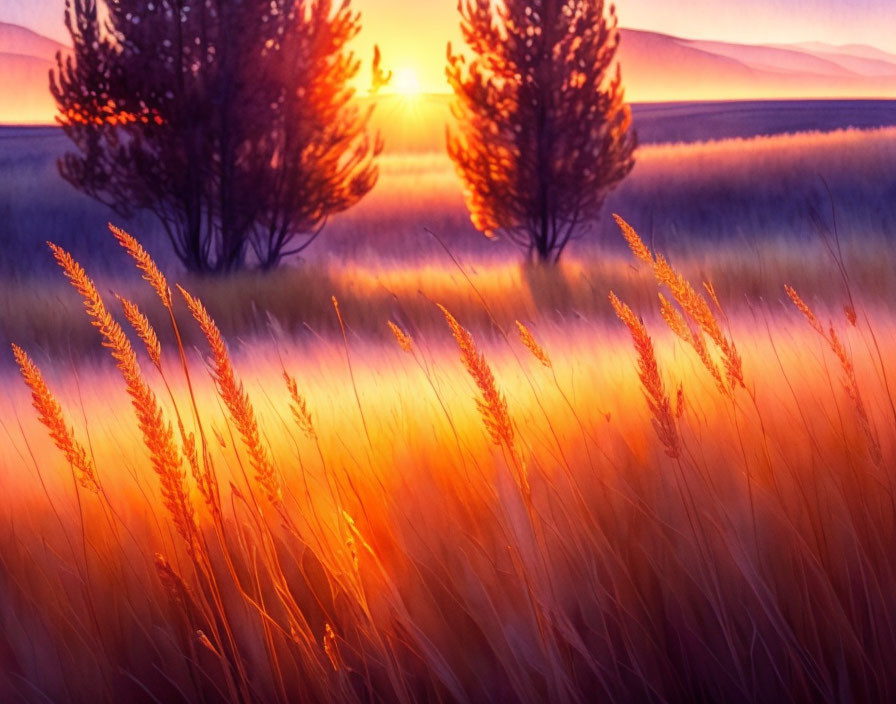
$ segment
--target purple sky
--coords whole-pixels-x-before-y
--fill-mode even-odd
[[[622,26],[658,31],[684,37],[755,43],[821,41],[839,44],[869,44],[896,54],[896,0],[617,0],[618,11]],[[457,40],[456,0],[354,0],[354,6],[363,13],[365,28],[356,48],[365,59],[373,42],[381,43],[387,63],[394,68],[413,68],[427,90],[442,84],[445,44],[448,39]],[[0,0],[0,20],[21,24],[62,41],[66,36],[61,18],[65,0]]]

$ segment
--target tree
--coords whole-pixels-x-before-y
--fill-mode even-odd
[[[582,225],[597,218],[607,194],[631,171],[636,140],[630,110],[624,101],[620,70],[614,59],[620,38],[613,6],[606,13],[603,0],[462,0],[460,6],[462,35],[473,56],[470,60],[448,47],[447,77],[456,97],[452,109],[458,127],[448,130],[448,151],[462,179],[473,225],[488,236],[502,234],[542,262],[557,261],[571,238],[582,235]]]
[[[370,191],[377,179],[376,159],[383,145],[367,133],[370,112],[357,106],[350,84],[360,67],[347,45],[360,29],[359,16],[346,0],[240,0],[67,0],[65,18],[73,43],[72,57],[58,59],[50,83],[59,111],[58,120],[76,148],[59,162],[61,174],[75,186],[126,216],[141,208],[153,212],[162,224],[180,260],[192,271],[223,273],[241,269],[251,261],[266,269],[309,246],[331,215],[351,207]]]

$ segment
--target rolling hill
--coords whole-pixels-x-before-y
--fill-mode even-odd
[[[836,47],[820,44],[796,45],[750,45],[687,39],[638,30],[623,30],[619,54],[628,98],[633,101],[644,102],[710,100],[842,98],[896,98],[896,57],[869,46]]]
[[[53,122],[54,104],[49,92],[49,71],[55,64],[55,56],[58,51],[67,52],[67,47],[23,27],[6,23],[0,23],[0,123],[13,124],[44,123]]]

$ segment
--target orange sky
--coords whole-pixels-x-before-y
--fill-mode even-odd
[[[616,0],[622,26],[662,32],[684,37],[754,43],[820,41],[842,44],[863,43],[896,53],[896,0]],[[353,0],[353,5],[363,13],[364,29],[356,47],[362,58],[369,62],[374,41],[382,46],[385,61],[391,69],[416,71],[423,90],[433,92],[445,91],[444,71],[445,45],[449,39],[458,40],[456,0]],[[64,39],[65,31],[61,21],[64,0],[0,0],[0,20],[22,24],[55,38]]]
[[[868,44],[896,53],[896,0],[616,0],[617,12],[622,26],[655,31],[685,37],[751,43],[780,43],[819,41],[837,44]],[[392,69],[414,67],[425,92],[440,92],[447,90],[444,78],[445,48],[447,41],[459,42],[458,17],[455,0],[353,0],[353,5],[363,13],[364,29],[358,43],[358,51],[365,60],[371,55],[373,42],[379,42],[386,62]]]

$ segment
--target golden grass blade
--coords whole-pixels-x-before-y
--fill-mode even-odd
[[[184,452],[199,487],[208,505],[218,511],[217,480],[208,452],[205,434],[196,402],[179,328],[174,315],[172,293],[166,278],[152,258],[135,237],[109,223],[108,227],[124,250],[132,257],[143,277],[153,288],[168,312],[175,337],[185,379],[187,383],[194,417],[201,441],[202,467],[199,462],[199,453],[194,439],[189,439],[178,414],[178,423],[184,446]],[[125,308],[125,315],[144,343],[151,359],[161,374],[161,351],[155,331],[136,305],[119,298]]]
[[[855,368],[852,359],[832,325],[826,330],[810,307],[791,286],[785,284],[785,290],[788,296],[810,325],[827,343],[831,350],[837,358],[843,374],[842,385],[853,403],[859,423],[866,437],[872,459],[880,467],[884,461],[880,442],[874,430],[861,393]]]
[[[406,352],[411,353],[413,349],[413,342],[411,336],[404,331],[396,324],[389,320],[387,323],[400,348]]]
[[[23,349],[13,343],[12,350],[24,381],[31,391],[33,405],[37,412],[39,420],[49,431],[50,436],[57,448],[62,452],[74,471],[80,485],[95,494],[99,494],[99,486],[92,460],[85,449],[75,438],[73,429],[68,426],[64,419],[61,407],[50,391],[39,368]]]
[[[212,374],[217,386],[219,395],[225,404],[249,454],[250,462],[255,473],[255,477],[270,501],[276,505],[282,503],[282,489],[269,454],[262,441],[254,409],[241,381],[237,378],[224,340],[217,325],[200,300],[192,296],[182,286],[177,286],[192,315],[199,325],[210,347]]]
[[[480,396],[475,401],[484,425],[494,444],[499,447],[503,444],[511,455],[517,474],[520,489],[527,505],[531,507],[531,490],[527,466],[517,447],[514,427],[510,416],[506,399],[498,388],[491,369],[484,355],[479,352],[471,335],[443,305],[437,304],[450,328],[461,353],[461,360],[480,392]]]
[[[179,533],[192,549],[196,532],[193,508],[186,485],[186,476],[170,423],[167,422],[154,394],[144,380],[134,350],[120,325],[112,318],[92,280],[68,252],[52,243],[48,243],[58,263],[77,292],[82,296],[88,316],[103,338],[103,346],[109,349],[123,377],[155,472],[160,480],[163,501]]]
[[[788,296],[797,308],[804,316],[810,325],[817,333],[827,340],[827,335],[823,326],[817,318],[812,310],[791,286],[785,284],[785,290]]]
[[[538,343],[529,329],[517,319],[516,324],[521,342],[541,364],[547,368],[552,369],[553,366],[550,358],[539,343]]]
[[[681,452],[679,436],[671,403],[666,391],[661,377],[652,342],[643,323],[626,304],[611,292],[609,296],[610,301],[617,315],[630,331],[638,357],[639,374],[653,419],[653,425],[667,455],[672,458],[679,458]]]
[[[653,256],[633,227],[626,222],[622,217],[617,214],[613,214],[613,217],[620,229],[633,254],[640,260],[652,266],[654,262]]]
[[[283,375],[292,402],[291,407],[292,414],[298,426],[307,437],[313,440],[318,438],[311,414],[307,407],[306,399],[299,393],[297,384],[295,379],[284,370]]]
[[[741,358],[733,342],[724,335],[719,324],[706,301],[691,285],[685,278],[674,269],[662,255],[658,254],[654,257],[632,227],[618,215],[613,215],[633,253],[640,260],[652,265],[656,280],[667,287],[675,300],[700,329],[714,342],[721,352],[730,387],[737,385],[745,388],[745,384]],[[714,289],[711,285],[704,284],[708,293],[716,305],[720,308]]]
[[[166,279],[149,254],[135,238],[123,230],[109,223],[108,227],[119,243],[134,260],[143,277],[154,289],[166,308],[172,308],[172,293]]]
[[[660,293],[659,295],[661,316],[675,335],[694,349],[703,365],[714,379],[717,387],[722,394],[730,396],[732,391],[726,384],[717,365],[710,355],[701,331],[693,331],[678,309]]]
[[[116,297],[122,305],[125,317],[143,343],[149,357],[154,366],[161,372],[161,345],[156,332],[146,316],[135,303],[117,294]]]
[[[493,374],[484,354],[479,353],[471,335],[453,316],[443,305],[437,304],[444,316],[460,349],[462,362],[481,393],[481,397],[476,401],[486,427],[495,445],[505,443],[508,448],[514,448],[515,436],[506,401],[503,395],[498,389]]]
[[[657,255],[654,268],[656,279],[670,290],[675,300],[689,316],[717,346],[721,352],[730,385],[738,385],[745,387],[741,358],[733,342],[724,335],[718,322],[705,299],[700,295],[682,275],[675,271],[662,255]]]

